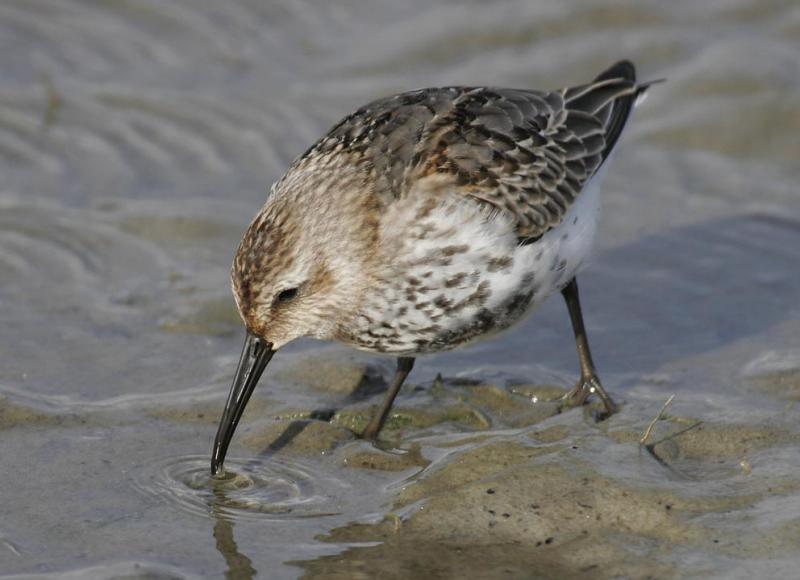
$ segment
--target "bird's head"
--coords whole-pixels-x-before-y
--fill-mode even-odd
[[[215,442],[212,460],[212,474],[220,470],[231,438],[245,406],[263,371],[275,351],[295,339],[306,336],[330,340],[356,315],[360,297],[369,280],[365,274],[365,249],[373,240],[365,232],[375,230],[375,224],[364,217],[364,212],[354,212],[332,204],[327,195],[312,206],[291,195],[274,194],[250,225],[237,250],[231,274],[234,297],[247,332],[244,346]]]
[[[265,207],[249,227],[241,242],[235,257],[231,274],[233,293],[241,317],[249,333],[266,341],[276,350],[295,339],[305,335],[323,339],[331,335],[341,315],[339,311],[345,301],[340,297],[341,288],[334,278],[336,266],[314,237],[313,226],[294,215],[288,204],[277,202]]]

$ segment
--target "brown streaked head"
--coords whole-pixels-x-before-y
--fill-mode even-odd
[[[274,352],[292,340],[305,336],[329,340],[354,314],[365,282],[362,268],[364,237],[341,235],[343,230],[354,231],[355,218],[344,210],[339,209],[339,215],[319,207],[324,201],[277,193],[273,195],[246,231],[235,256],[231,274],[233,291],[238,310],[247,330],[246,340],[216,437],[211,464],[212,475],[221,471],[228,446],[248,400]],[[319,201],[314,211],[303,210]]]

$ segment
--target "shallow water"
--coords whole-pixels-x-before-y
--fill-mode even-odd
[[[185,0],[4,0],[0,5],[0,428],[0,574],[16,577],[101,578],[294,577],[536,577],[785,575],[800,565],[800,459],[797,452],[800,387],[800,209],[797,162],[800,152],[800,6],[789,0],[730,0],[624,3],[607,0],[524,2],[288,2]],[[551,398],[574,382],[577,363],[564,305],[554,298],[525,323],[497,340],[419,361],[379,449],[356,440],[391,371],[392,362],[309,341],[293,345],[274,359],[234,440],[226,478],[213,481],[206,473],[212,440],[243,337],[226,278],[240,235],[289,161],[343,115],[373,97],[420,86],[458,84],[554,87],[583,81],[622,56],[634,59],[643,78],[668,77],[641,106],[607,177],[598,248],[580,283],[593,350],[605,384],[625,404],[620,414],[599,425],[582,409],[561,413]],[[637,441],[670,394],[677,396],[644,449]]]

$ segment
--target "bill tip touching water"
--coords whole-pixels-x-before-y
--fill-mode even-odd
[[[215,439],[211,463],[212,474],[220,473],[230,441],[252,392],[275,351],[302,336],[335,341],[366,351],[397,357],[397,370],[383,402],[361,436],[375,438],[417,356],[460,347],[489,337],[517,323],[557,290],[563,295],[572,322],[581,370],[579,379],[564,401],[579,406],[593,393],[601,399],[607,416],[617,409],[597,376],[583,322],[576,277],[591,248],[599,210],[599,188],[606,166],[633,109],[651,83],[637,83],[634,65],[621,60],[587,84],[551,91],[477,87],[449,87],[417,90],[374,101],[344,118],[294,163],[273,187],[271,195],[246,232],[237,251],[232,270],[234,297],[248,333]]]

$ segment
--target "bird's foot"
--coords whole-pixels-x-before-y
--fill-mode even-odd
[[[359,434],[356,434],[358,438],[370,441],[372,441],[374,444],[377,440],[382,427],[382,422],[379,417],[373,416],[371,420],[365,429]]]
[[[598,416],[599,420],[605,419],[609,417],[617,411],[617,406],[605,390],[596,375],[593,374],[581,377],[571,391],[562,398],[566,406],[582,406],[592,394],[596,394],[601,400],[604,407],[604,412]]]

